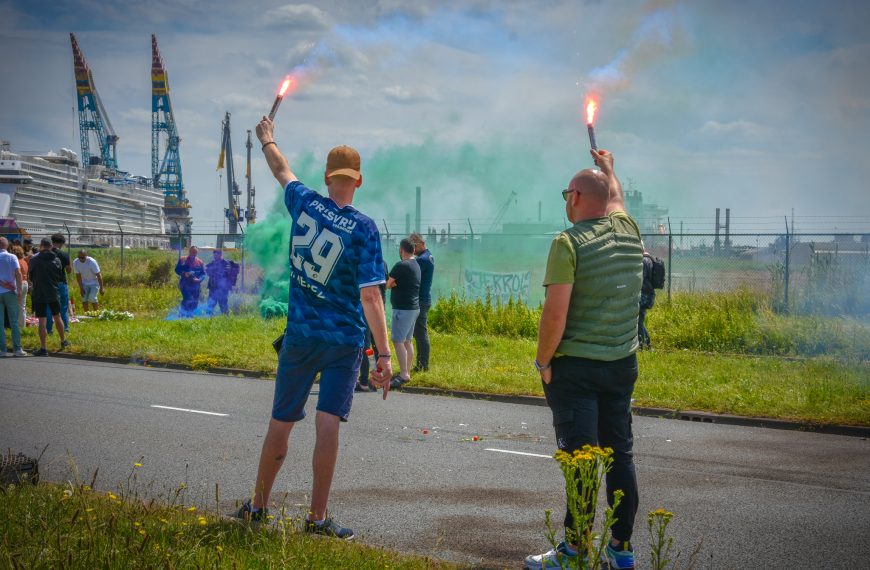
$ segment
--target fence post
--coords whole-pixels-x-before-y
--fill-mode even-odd
[[[674,265],[673,263],[674,243],[674,234],[671,230],[671,219],[668,215],[668,305],[671,305],[671,276],[673,273],[672,269]]]
[[[120,234],[121,234],[120,243],[121,250],[120,251],[120,262],[121,282],[124,283],[124,271],[125,267],[124,254],[124,234],[123,229],[119,222],[116,222],[119,228]]]
[[[241,246],[241,292],[244,293],[245,291],[245,254],[246,248],[245,246],[246,240],[243,240]]]
[[[790,265],[790,253],[791,237],[787,217],[785,220],[786,233],[785,240],[785,255],[784,278],[784,312],[789,313],[789,299]]]
[[[71,232],[69,228],[65,222],[63,226],[66,231],[67,237],[67,254],[70,258],[71,259],[72,258],[71,253]]]

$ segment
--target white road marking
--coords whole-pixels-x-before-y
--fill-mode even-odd
[[[151,405],[152,408],[156,408],[163,409],[186,412],[225,417],[229,414],[198,410],[182,408],[174,407],[159,405]]]
[[[544,458],[549,459],[553,459],[552,455],[548,455],[532,453],[516,451],[499,449],[493,448],[485,448],[486,451],[491,451],[512,454],[527,456]]]

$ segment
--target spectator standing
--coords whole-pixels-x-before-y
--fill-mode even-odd
[[[429,367],[430,343],[427,318],[432,304],[431,289],[435,267],[435,259],[427,248],[426,243],[421,235],[413,232],[409,237],[414,245],[414,253],[421,272],[421,278],[419,298],[420,311],[415,323],[413,334],[416,345],[416,362],[412,371],[427,371]],[[430,230],[430,235],[434,235],[434,230]]]
[[[414,357],[414,350],[412,341],[415,322],[420,311],[419,299],[421,279],[421,269],[414,256],[414,245],[409,238],[403,238],[400,243],[400,261],[396,263],[390,272],[386,287],[391,290],[390,295],[392,310],[391,331],[394,347],[401,371],[391,379],[391,388],[397,388],[410,381],[410,374],[411,362]]]
[[[29,274],[32,285],[31,295],[33,312],[39,319],[39,335],[41,348],[35,352],[33,356],[44,356],[48,354],[46,347],[46,338],[47,334],[46,315],[50,315],[58,329],[62,349],[67,347],[71,344],[65,337],[65,332],[61,315],[61,307],[59,295],[59,285],[65,278],[62,260],[52,248],[52,241],[47,238],[43,238],[40,244],[40,252],[30,260]]]
[[[288,451],[288,438],[295,425],[305,417],[304,408],[315,378],[319,373],[320,381],[315,425],[316,437],[312,460],[313,480],[310,505],[304,526],[305,532],[352,540],[354,532],[340,525],[327,514],[327,504],[338,455],[340,422],[348,420],[363,351],[365,322],[371,327],[375,343],[380,350],[380,364],[371,376],[372,383],[384,387],[383,398],[387,397],[391,372],[384,309],[377,286],[385,281],[379,233],[373,221],[352,206],[354,194],[362,184],[361,161],[357,151],[347,146],[334,147],[328,155],[323,179],[328,189],[327,197],[314,192],[296,178],[274,140],[272,122],[264,116],[256,129],[268,166],[284,190],[285,205],[292,220],[290,256],[290,292],[287,323],[280,351],[271,420],[264,440],[252,499],[243,504],[234,516],[244,520],[261,521],[267,518],[270,492]]]
[[[69,255],[63,251],[63,247],[66,242],[65,236],[59,232],[51,236],[52,252],[60,259],[62,266],[61,278],[58,283],[58,294],[60,306],[60,314],[62,321],[65,334],[69,332],[69,290],[67,282],[67,274],[71,273],[72,271]],[[52,314],[47,313],[44,315],[47,319],[47,334],[53,334],[54,319]]]
[[[79,250],[76,258],[73,262],[73,266],[80,291],[84,311],[92,310],[99,311],[98,295],[104,295],[104,285],[100,268],[96,260],[88,255],[86,249]]]
[[[21,347],[21,332],[19,316],[19,307],[24,295],[22,274],[18,257],[7,251],[9,243],[6,237],[0,237],[0,347],[5,358],[11,354],[15,356],[29,356]],[[8,353],[6,343],[6,330],[4,322],[7,317],[12,336],[13,352]]]
[[[535,369],[539,370],[547,402],[552,411],[557,446],[570,454],[588,444],[612,448],[613,466],[606,476],[607,501],[612,506],[616,489],[625,493],[615,512],[616,521],[606,539],[605,553],[611,570],[635,569],[634,554],[630,544],[638,502],[638,492],[632,448],[633,444],[630,402],[638,372],[637,359],[637,308],[642,282],[642,247],[637,223],[625,212],[622,188],[614,172],[612,154],[604,150],[591,150],[592,157],[601,170],[586,169],[576,173],[563,193],[566,203],[566,213],[573,226],[560,234],[551,245],[544,281],[547,290],[541,317]],[[526,569],[554,568],[571,559],[582,568],[590,561],[576,559],[590,533],[582,529],[576,536],[572,516],[569,508],[565,518],[566,539],[553,550],[525,558]]]
[[[19,301],[19,327],[22,332],[26,325],[26,301],[29,288],[29,265],[28,260],[25,256],[23,246],[12,246],[12,252],[18,259],[22,275],[22,294]]]
[[[655,291],[652,280],[653,268],[653,260],[650,254],[644,246],[643,253],[643,280],[640,298],[638,322],[638,327],[639,349],[651,349],[651,340],[648,330],[645,325],[645,317],[648,310],[653,308],[655,300]]]
[[[237,275],[239,266],[233,262],[224,259],[222,250],[216,249],[213,252],[213,260],[205,266],[205,271],[208,277],[207,288],[209,293],[207,305],[207,310],[209,314],[213,314],[215,306],[218,306],[223,314],[228,314],[228,297],[231,290],[235,285]]]
[[[179,259],[175,268],[175,273],[180,277],[179,286],[182,295],[181,312],[182,316],[193,316],[198,306],[201,293],[201,282],[205,276],[204,263],[197,257],[199,249],[195,246],[190,246],[188,256]]]

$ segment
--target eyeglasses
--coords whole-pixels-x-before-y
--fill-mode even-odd
[[[563,198],[567,203],[568,197],[572,192],[576,192],[576,190],[566,189],[565,189],[561,191],[561,193]]]

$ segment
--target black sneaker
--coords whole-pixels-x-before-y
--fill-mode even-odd
[[[317,524],[309,520],[305,522],[304,532],[322,535],[349,541],[354,539],[354,534],[351,529],[342,527],[334,521],[331,517],[327,517],[322,524]]]
[[[257,523],[266,521],[269,514],[268,508],[259,509],[261,510],[254,512],[251,505],[251,499],[245,501],[238,510],[230,515],[233,518],[239,519],[244,522],[252,522]]]
[[[61,350],[62,350],[71,346],[71,342],[70,341],[65,339],[61,343]]]
[[[34,357],[35,356],[38,357],[42,356],[46,356],[48,355],[48,351],[44,348],[40,348],[32,353]]]
[[[357,382],[354,391],[357,392],[369,392],[369,385],[367,384],[363,384],[358,381]]]

